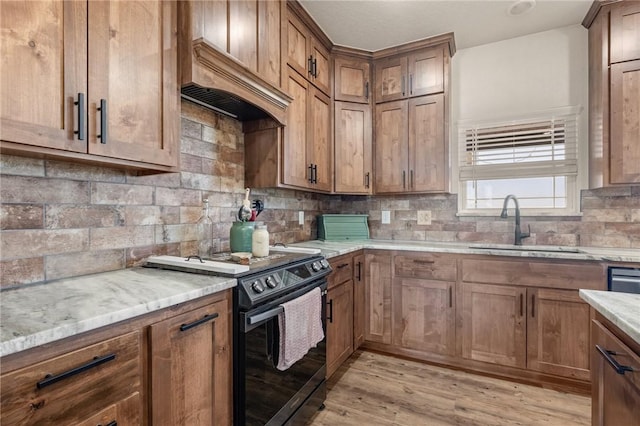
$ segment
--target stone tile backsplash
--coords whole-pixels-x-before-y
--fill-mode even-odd
[[[0,287],[5,288],[140,265],[146,257],[156,254],[189,255],[195,250],[195,225],[199,217],[203,197],[209,197],[212,217],[215,224],[215,242],[217,250],[229,250],[229,231],[244,194],[244,147],[241,123],[187,102],[182,102],[180,173],[139,176],[123,170],[58,161],[3,155],[0,162]],[[259,218],[268,225],[271,241],[287,243],[316,238],[316,216],[321,213],[368,213],[371,237],[381,239],[512,243],[514,223],[490,217],[456,217],[456,195],[359,196],[321,195],[286,189],[252,190],[252,199],[261,198],[267,207]],[[531,225],[532,237],[525,241],[530,244],[640,248],[640,186],[585,191],[582,195],[583,216],[579,217],[523,217],[522,223]],[[432,225],[417,225],[417,210],[431,210]],[[381,225],[381,210],[391,210],[391,224]],[[301,209],[305,214],[305,225],[298,225],[298,213]]]

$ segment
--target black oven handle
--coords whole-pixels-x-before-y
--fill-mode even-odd
[[[326,293],[327,283],[326,279],[322,279],[314,282],[314,283],[292,292],[284,297],[274,300],[269,304],[273,307],[265,311],[252,314],[250,311],[245,314],[241,314],[241,327],[243,332],[248,332],[254,328],[259,324],[272,318],[285,310],[280,304],[294,299],[303,295],[317,287],[321,288],[321,292],[324,296]]]

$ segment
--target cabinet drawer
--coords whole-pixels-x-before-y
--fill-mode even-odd
[[[603,266],[595,262],[561,262],[539,261],[523,258],[514,260],[477,258],[464,258],[462,262],[462,281],[467,282],[519,285],[527,286],[572,289],[582,288],[600,290],[606,290],[606,280]]]
[[[329,288],[333,287],[346,281],[352,279],[353,273],[353,259],[351,255],[343,256],[333,259],[329,261],[333,270],[333,271],[329,277]]]
[[[140,390],[141,376],[141,362],[140,358],[141,332],[135,331],[25,368],[8,373],[2,376],[1,404],[2,424],[20,425],[25,424],[77,424],[82,421]]]
[[[447,255],[428,253],[409,253],[407,254],[399,254],[394,257],[394,276],[408,278],[421,278],[437,280],[455,281],[457,276],[457,267],[455,257]]]

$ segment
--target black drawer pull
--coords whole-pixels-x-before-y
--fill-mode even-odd
[[[97,136],[100,140],[100,144],[107,144],[107,129],[108,125],[107,120],[107,103],[106,99],[100,99],[100,107],[96,109],[100,112],[100,132]]]
[[[65,379],[73,376],[98,366],[112,360],[116,359],[116,354],[111,354],[101,357],[94,357],[93,360],[83,365],[54,376],[49,374],[42,380],[36,383],[37,389],[41,389]]]
[[[186,324],[182,324],[180,327],[180,331],[185,331],[202,324],[215,319],[218,317],[218,313],[215,313],[210,315],[206,315],[202,318],[193,322]]]
[[[85,107],[85,97],[84,93],[78,93],[78,100],[74,103],[78,108],[77,118],[78,124],[78,130],[73,133],[78,135],[78,140],[85,140],[85,122],[84,117],[85,117],[84,113]]]
[[[623,375],[627,372],[634,372],[633,368],[619,364],[612,356],[619,355],[614,351],[607,350],[598,345],[595,345],[596,348],[605,359],[614,369],[618,374]]]
[[[341,264],[336,267],[337,269],[341,269],[350,265],[348,263],[344,263],[342,264]]]
[[[118,421],[114,420],[109,423],[104,426],[116,426],[117,426],[117,422]],[[103,426],[101,423],[96,426]]]
[[[330,299],[328,303],[327,303],[329,306],[329,317],[326,319],[331,323],[333,323],[333,299]]]
[[[433,264],[436,262],[432,260],[429,260],[415,259],[414,258],[413,263],[420,264]]]

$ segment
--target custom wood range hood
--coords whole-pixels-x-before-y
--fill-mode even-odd
[[[264,79],[233,56],[222,50],[206,38],[211,35],[211,27],[203,18],[202,2],[185,2],[179,4],[179,37],[180,77],[182,97],[231,116],[241,121],[251,121],[272,118],[279,125],[286,125],[286,111],[293,98],[274,85]]]

